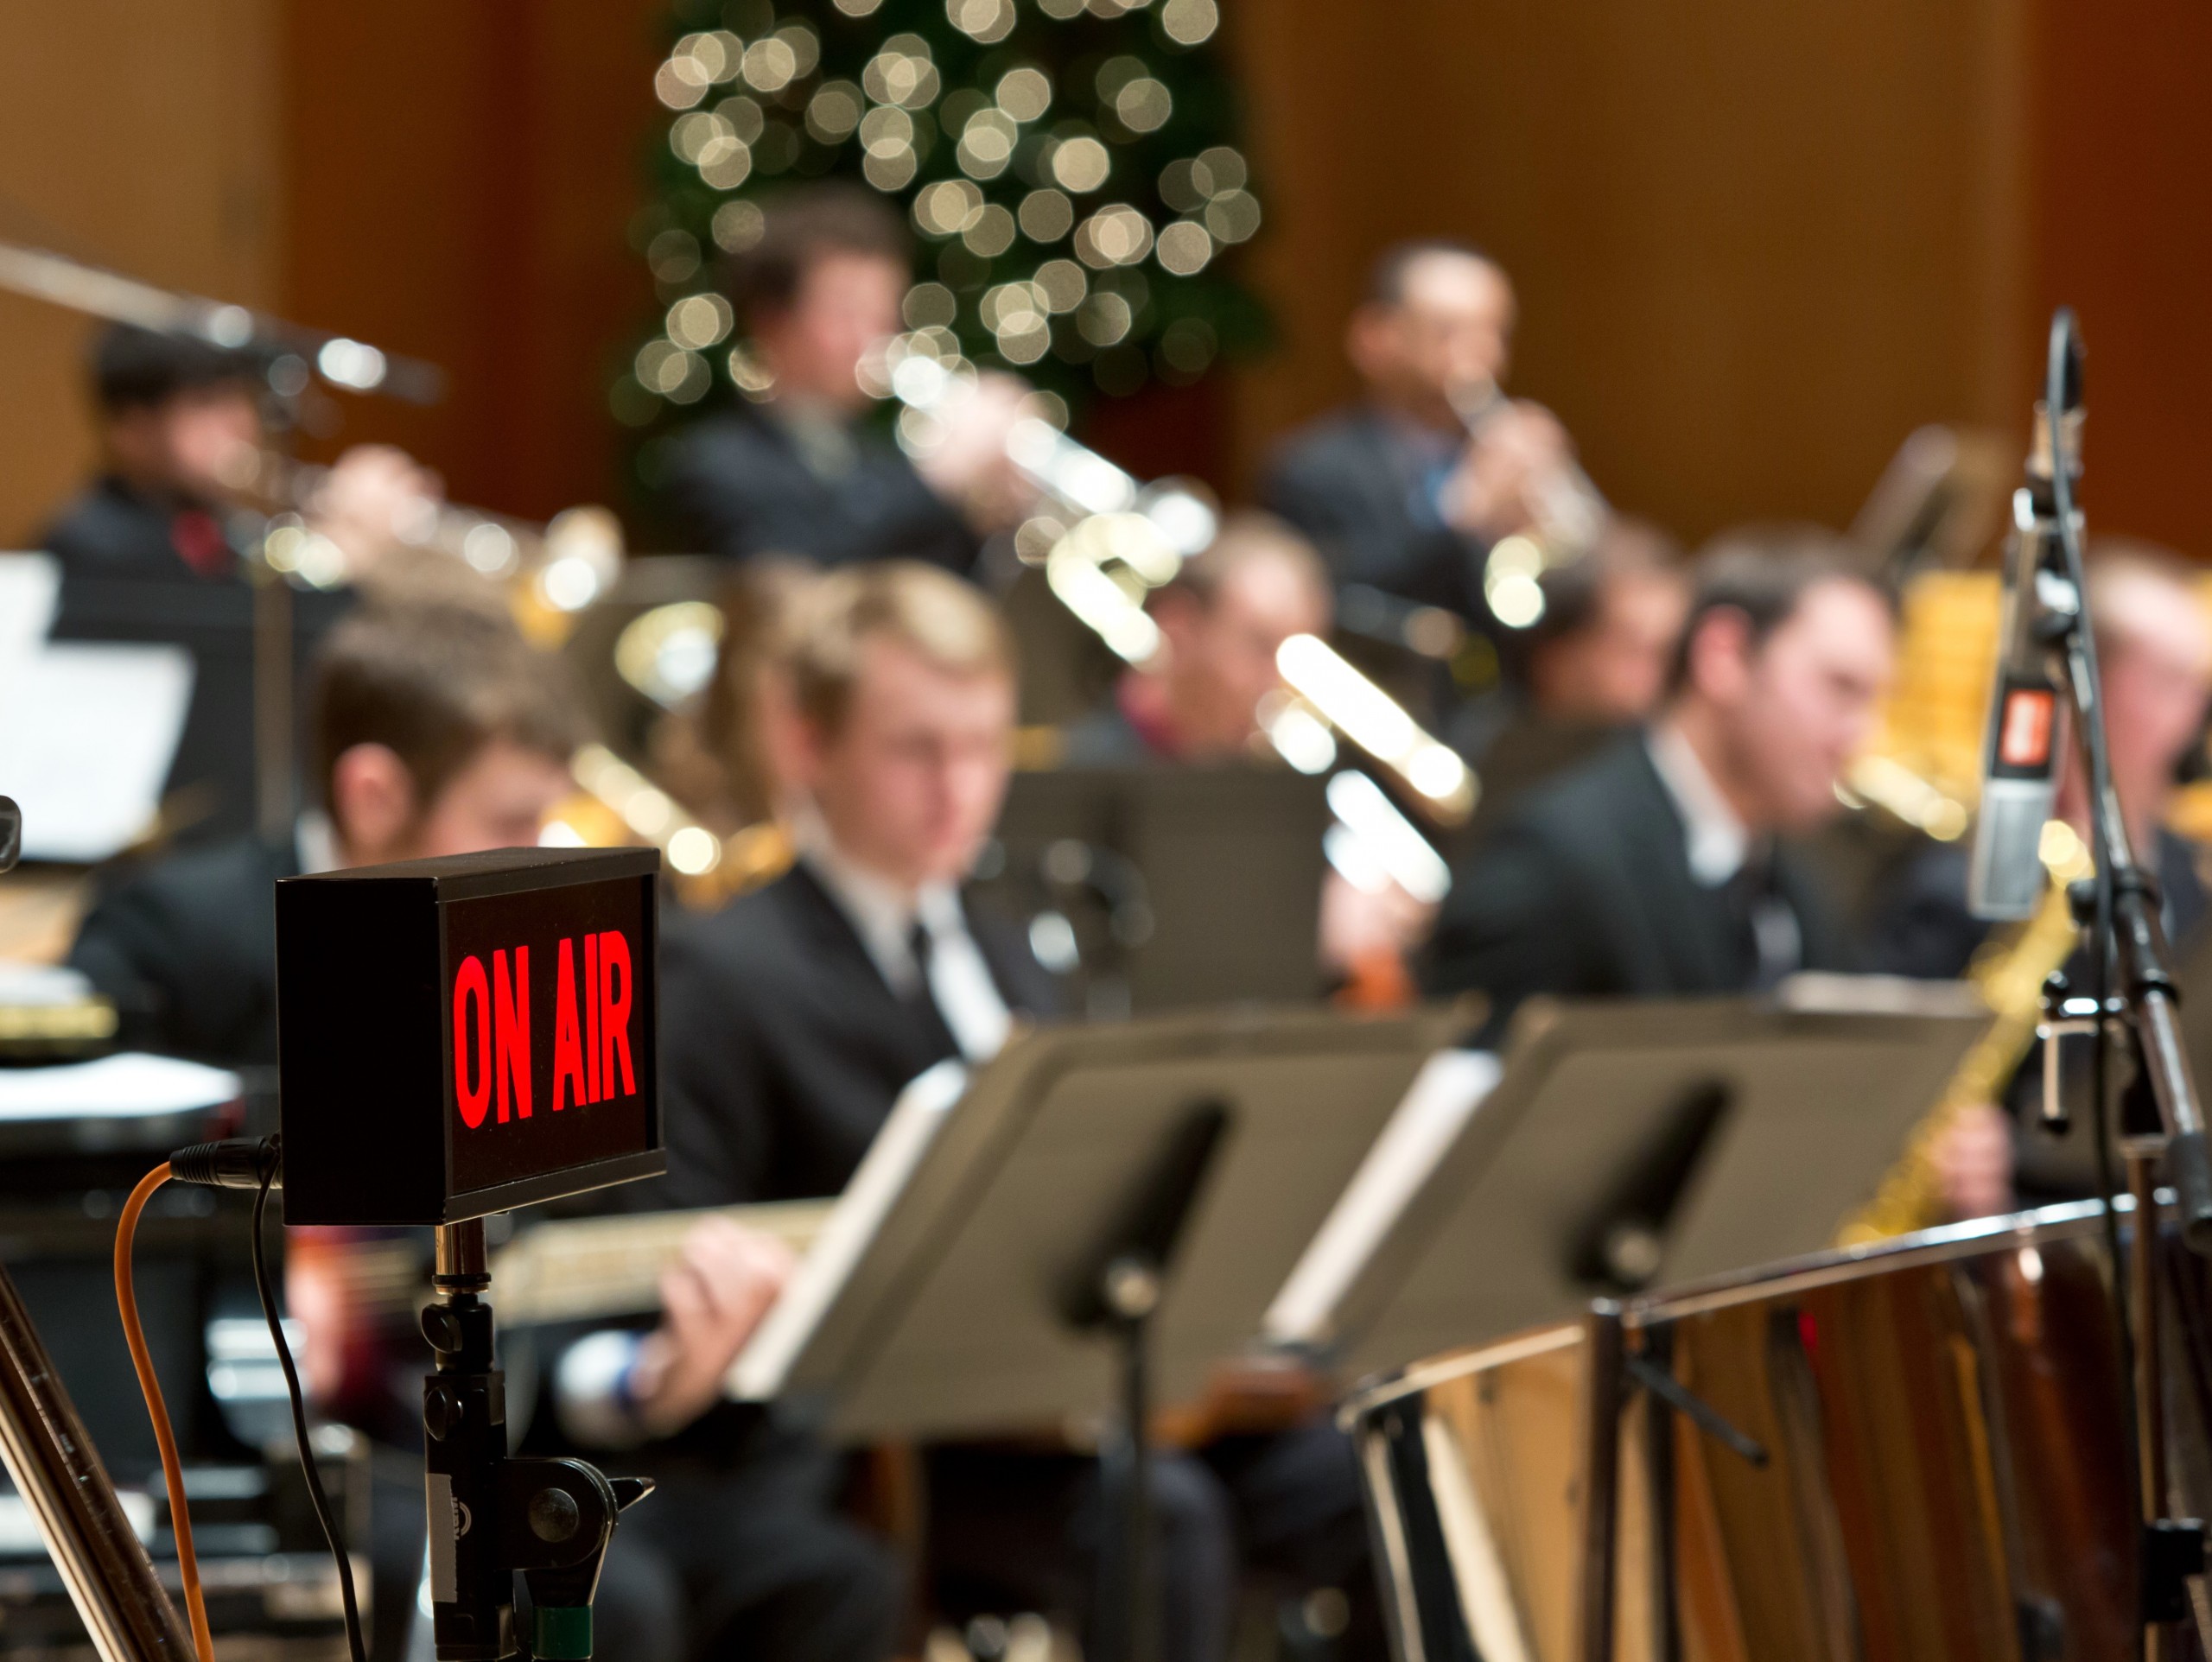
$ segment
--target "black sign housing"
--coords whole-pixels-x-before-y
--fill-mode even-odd
[[[446,1224],[664,1171],[658,1083],[655,851],[531,848],[404,862],[281,880],[277,885],[279,1054],[286,1221],[294,1224]]]

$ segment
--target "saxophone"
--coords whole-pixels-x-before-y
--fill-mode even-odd
[[[2065,963],[2080,940],[2066,894],[2069,883],[2088,873],[2091,862],[2086,848],[2060,821],[2046,828],[2043,856],[2050,880],[2039,909],[2024,923],[1983,945],[1966,975],[1992,1010],[1993,1021],[1961,1061],[1934,1107],[1915,1128],[1904,1150],[1868,1202],[1841,1226],[1836,1244],[1856,1246],[1931,1227],[1942,1221],[1942,1198],[1935,1159],[1936,1148],[1961,1115],[1976,1104],[1998,1101],[2036,1038],[2044,982]]]

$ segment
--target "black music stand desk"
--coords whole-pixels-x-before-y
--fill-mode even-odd
[[[1146,1349],[1161,1400],[1195,1393],[1215,1363],[1252,1348],[1263,1310],[1430,1056],[1471,1028],[1477,1011],[1459,1003],[1377,1019],[1316,1011],[1249,1011],[1027,1031],[976,1073],[963,1094],[933,1070],[908,1091],[789,1292],[734,1371],[739,1395],[774,1396],[813,1411],[834,1437],[938,1437],[1053,1428],[1113,1410],[1123,1393],[1115,1334],[1077,1325],[1109,1240],[1179,1181],[1190,1204],[1166,1258]],[[1195,1177],[1187,1160],[1211,1126]]]
[[[1433,1162],[1387,1180],[1370,1163],[1268,1316],[1271,1342],[1320,1354],[1350,1378],[1397,1368],[1429,1355],[1577,1315],[1591,1300],[1738,1272],[1832,1246],[1840,1226],[1869,1199],[1991,1018],[1966,985],[1808,974],[1791,979],[1773,998],[1641,1002],[1533,1000],[1517,1014],[1504,1049],[1503,1077],[1469,1112]],[[1344,1227],[1363,1189],[1370,1221],[1361,1229]],[[1402,1205],[1371,1192],[1394,1181]]]

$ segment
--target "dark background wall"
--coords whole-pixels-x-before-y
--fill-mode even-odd
[[[1282,329],[1275,353],[1230,377],[1099,414],[1091,436],[1141,472],[1185,468],[1241,486],[1274,437],[1350,391],[1337,341],[1368,257],[1389,238],[1444,232],[1492,247],[1518,279],[1524,317],[1514,386],[1560,410],[1609,494],[1693,538],[1747,517],[1847,520],[1904,434],[1926,420],[1983,422],[2020,435],[2049,304],[2063,296],[2082,308],[2091,350],[2090,511],[2097,522],[2212,555],[2212,502],[2195,484],[2212,439],[2204,275],[2212,262],[2212,18],[2183,0],[2123,0],[2097,7],[1986,0],[1665,0],[1646,7],[1530,6],[1516,0],[1231,0],[1224,7],[1268,222],[1248,263]],[[186,13],[115,0],[18,10],[0,22],[0,201],[33,204],[54,233],[159,280],[257,300],[446,365],[454,394],[429,412],[349,399],[336,439],[403,441],[444,473],[456,498],[531,516],[615,493],[618,441],[603,390],[652,299],[626,236],[660,119],[648,82],[664,39],[662,0],[399,0],[369,10],[287,0],[223,0]],[[81,327],[28,302],[0,301],[0,541],[22,536],[89,455],[73,365]]]

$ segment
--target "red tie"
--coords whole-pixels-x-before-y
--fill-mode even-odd
[[[189,508],[178,511],[172,518],[170,528],[172,545],[188,566],[203,579],[229,575],[234,562],[233,553],[221,529],[213,516],[201,509]]]

